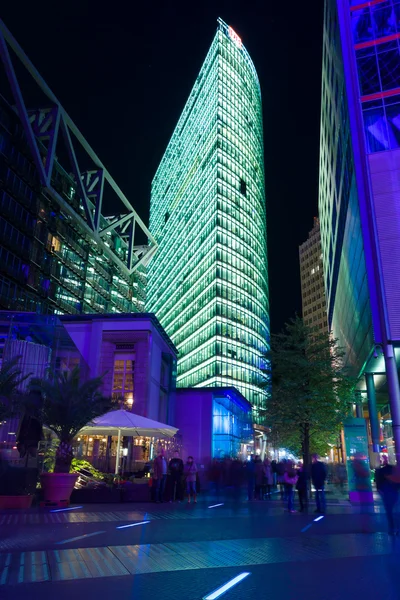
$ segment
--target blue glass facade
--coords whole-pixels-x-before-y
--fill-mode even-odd
[[[345,359],[355,375],[359,374],[368,357],[373,340],[367,277],[352,148],[346,90],[345,86],[339,27],[335,0],[330,0],[325,3],[321,120],[319,198],[319,209],[329,327],[346,353]]]
[[[385,0],[380,2],[372,2],[367,5],[358,1],[353,1],[350,8],[353,39],[356,57],[360,94],[362,106],[367,153],[373,153],[393,149],[400,147],[400,0]]]
[[[225,395],[220,397],[216,396],[213,398],[212,415],[212,455],[214,458],[233,457],[239,457],[243,443],[250,441],[252,433],[251,414],[249,407],[235,401],[230,397]]]

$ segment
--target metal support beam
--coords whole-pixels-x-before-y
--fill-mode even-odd
[[[384,355],[389,396],[390,410],[392,422],[393,437],[395,448],[396,459],[397,465],[400,465],[400,393],[399,380],[395,355],[394,352],[393,345],[389,344],[383,344]]]
[[[17,80],[15,72],[10,56],[5,38],[2,31],[0,29],[0,54],[11,88],[17,106],[18,112],[22,122],[35,165],[38,171],[40,182],[46,186],[47,180],[44,168],[29,119],[27,111],[24,102],[21,90]]]
[[[83,206],[86,217],[87,222],[90,228],[94,231],[94,225],[92,216],[85,190],[83,185],[82,178],[73,146],[71,138],[68,127],[65,122],[63,118],[61,120],[61,127],[65,140],[69,157],[73,170],[79,193]]]
[[[369,418],[370,422],[373,452],[379,452],[379,425],[377,409],[376,398],[375,386],[374,381],[374,375],[371,373],[365,373],[366,384],[367,390],[368,406]]]
[[[82,174],[82,181],[87,197],[94,203],[94,227],[96,232],[99,232],[104,186],[104,173],[102,169],[97,169],[99,170],[88,171]]]
[[[27,56],[0,19],[0,54],[16,105],[17,110],[38,172],[40,182],[45,192],[59,204],[96,242],[112,262],[129,277],[139,266],[147,264],[157,248],[155,239],[107,170]],[[60,194],[53,188],[51,181],[56,148],[60,129],[61,128],[78,188],[78,193],[85,212],[86,220],[82,217],[82,213],[64,200]],[[32,78],[32,85],[36,84],[48,99],[47,107],[38,111],[32,111],[29,116],[10,55],[11,50]],[[106,181],[117,199],[129,213],[101,231],[100,229],[102,217],[101,213],[104,187]],[[102,238],[106,233],[125,223],[130,227],[129,244],[121,233],[117,232],[126,248],[129,245],[128,259],[123,262]],[[82,175],[84,179],[90,173],[89,181],[83,181],[72,140],[77,141],[95,168]],[[133,236],[137,224],[150,242],[147,248],[140,255],[136,254]],[[42,159],[43,150],[39,148],[38,140],[47,142],[45,164]]]
[[[129,213],[131,214],[124,215],[106,227],[99,231],[101,237],[102,236],[106,234],[107,232],[115,230],[117,226],[118,227],[128,221],[133,219],[134,217],[133,213]]]
[[[47,152],[45,160],[45,170],[47,187],[51,187],[51,179],[56,147],[58,136],[60,120],[60,111],[58,106],[54,106],[53,108],[41,109],[33,111],[29,111],[31,126],[36,138],[42,141],[48,141],[47,148]]]
[[[134,217],[130,223],[130,225],[128,231],[129,235],[128,248],[128,256],[127,260],[128,264],[128,269],[132,269],[134,262],[133,263],[134,251],[134,239],[135,227],[136,223]]]

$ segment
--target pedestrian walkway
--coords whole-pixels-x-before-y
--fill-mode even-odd
[[[87,600],[98,595],[149,600],[161,595],[164,600],[176,600],[177,596],[189,600],[201,600],[212,590],[243,573],[251,573],[225,596],[226,600],[241,600],[252,597],[268,600],[278,594],[289,600],[348,600],[358,597],[368,600],[377,597],[368,595],[375,588],[374,577],[378,578],[381,600],[399,600],[398,586],[393,586],[391,574],[400,557],[400,538],[387,536],[386,521],[380,507],[355,508],[341,501],[333,502],[326,515],[317,517],[311,506],[309,513],[288,514],[280,501],[232,503],[227,497],[219,502],[201,501],[196,505],[178,504],[138,505],[132,510],[123,505],[76,507],[60,512],[45,512],[34,509],[21,513],[4,511],[0,515],[1,530],[0,547],[0,599],[5,600],[25,597],[31,600],[71,600]],[[391,568],[389,575],[374,569],[381,560]],[[355,569],[364,574],[358,588],[354,588]],[[311,577],[319,590],[317,597],[309,586]],[[292,579],[302,581],[302,587]]]
[[[150,573],[226,567],[246,567],[263,564],[301,562],[330,559],[392,554],[394,552],[400,556],[400,541],[397,545],[384,532],[370,535],[348,534],[343,536],[317,537],[288,537],[282,538],[238,539],[223,541],[135,545],[52,550],[37,552],[7,553],[0,556],[0,585],[13,585],[23,583],[35,583],[47,581],[60,581]]]

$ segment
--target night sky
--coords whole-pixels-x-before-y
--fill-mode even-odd
[[[28,2],[21,0],[3,3],[0,16],[143,219],[148,224],[151,181],[166,147],[216,31],[218,15],[232,26],[241,37],[254,63],[260,79],[263,100],[269,270],[272,332],[278,332],[286,320],[301,310],[298,247],[306,238],[317,209],[323,1],[305,2],[261,0],[192,1],[170,0],[117,1],[104,3],[70,0]]]

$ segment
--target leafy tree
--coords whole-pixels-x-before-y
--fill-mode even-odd
[[[7,418],[14,416],[18,413],[20,406],[21,395],[19,392],[19,387],[29,376],[29,374],[23,375],[22,371],[19,366],[20,355],[4,362],[0,370],[0,422]]]
[[[356,381],[348,375],[342,360],[344,353],[338,348],[337,343],[328,333],[313,330],[306,326],[301,318],[296,316],[287,323],[281,333],[271,337],[271,350],[268,357],[271,364],[271,374],[272,391],[265,413],[266,420],[273,429],[282,446],[301,453],[305,464],[309,464],[311,451],[325,452],[329,445],[337,437],[343,420],[348,416],[353,399],[353,391]]]
[[[42,379],[34,379],[30,381],[31,390],[41,392],[42,396],[41,416],[44,425],[48,427],[56,434],[60,441],[56,452],[54,472],[66,473],[70,471],[73,456],[72,449],[72,440],[81,429],[95,418],[107,412],[115,406],[111,398],[103,396],[100,390],[102,383],[102,377],[93,378],[82,382],[79,366],[72,370],[58,373],[54,380]]]

